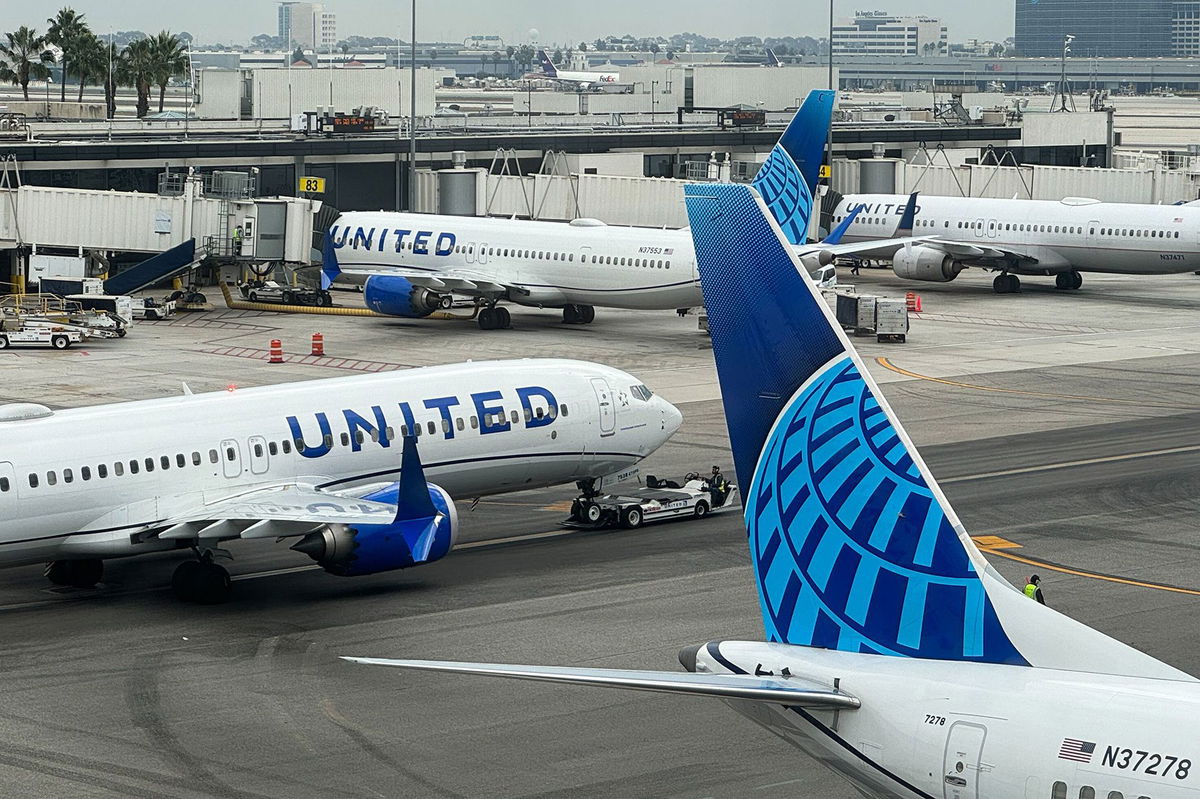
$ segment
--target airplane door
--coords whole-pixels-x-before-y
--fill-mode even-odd
[[[1094,247],[1099,245],[1101,225],[1100,221],[1096,220],[1092,220],[1088,222],[1087,237],[1087,241],[1088,245]]]
[[[248,449],[251,473],[258,475],[264,474],[268,471],[269,465],[269,457],[265,438],[258,436],[253,436],[248,439]]]
[[[593,378],[591,381],[598,401],[600,421],[600,432],[602,437],[613,435],[615,431],[615,409],[611,389],[606,380],[602,378]]]
[[[986,728],[978,724],[960,721],[952,724],[949,731],[944,757],[943,780],[944,799],[978,799],[978,778],[983,744],[986,737]]]
[[[982,238],[985,234],[985,220],[979,217],[973,224],[976,236]]]
[[[478,247],[477,262],[480,264],[486,264],[488,260],[488,248],[486,243],[481,243]]]
[[[0,462],[0,508],[7,504],[5,501],[11,496],[15,497],[17,492],[17,483],[13,464],[9,462]],[[13,514],[6,514],[6,516],[12,516]]]
[[[589,263],[593,251],[591,247],[583,246],[580,251],[580,264],[583,265]]]
[[[987,221],[987,234],[989,238],[997,238],[1000,230],[1000,222],[994,219],[992,219]]]
[[[223,467],[224,476],[228,478],[235,478],[241,476],[242,471],[240,447],[239,443],[235,440],[230,439],[222,441],[221,446],[221,456]]]

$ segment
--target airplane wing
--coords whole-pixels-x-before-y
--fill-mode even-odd
[[[866,258],[883,259],[889,259],[897,251],[908,244],[918,244],[925,245],[938,242],[937,237],[912,237],[889,239],[880,239],[829,246],[825,246],[821,244],[810,245],[803,251],[808,252],[814,250],[831,253],[835,256],[855,255]]]
[[[166,520],[167,527],[157,537],[170,539],[283,537],[303,534],[323,525],[334,524],[386,524],[396,516],[397,510],[395,505],[345,496],[323,490],[311,485],[292,483],[261,488],[183,509]]]
[[[439,672],[488,675],[499,677],[701,696],[758,701],[797,707],[832,709],[855,709],[861,705],[857,698],[819,683],[796,677],[764,677],[745,675],[727,675],[631,670],[515,665],[445,661],[403,660],[342,656],[348,662]]]

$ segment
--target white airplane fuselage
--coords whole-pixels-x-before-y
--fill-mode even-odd
[[[349,272],[397,268],[435,274],[456,270],[485,277],[499,284],[521,286],[506,297],[510,302],[536,307],[559,307],[570,304],[643,310],[664,310],[700,306],[702,301],[690,234],[685,230],[609,226],[602,223],[569,223],[387,212],[344,212],[330,229],[340,268]]]
[[[859,708],[850,711],[796,710],[773,704],[731,700],[734,709],[836,771],[869,796],[953,799],[1022,799],[1026,797],[1083,796],[1081,788],[1092,787],[1096,797],[1122,796],[1163,798],[1200,796],[1200,683],[991,664],[917,660],[768,643],[727,641],[703,646],[697,654],[697,671],[716,674],[789,672],[835,685],[862,702]],[[1066,786],[1066,794],[1053,793],[1056,782]]]
[[[542,359],[470,363],[70,409],[22,419],[2,418],[18,406],[0,406],[0,565],[78,557],[112,557],[174,546],[141,536],[186,509],[276,484],[306,483],[333,492],[397,480],[402,436],[416,433],[426,478],[459,498],[541,487],[610,474],[640,461],[669,438],[682,420],[676,409],[660,397],[640,398],[639,380],[619,370],[580,361]]]
[[[1051,274],[1072,269],[1082,272],[1143,275],[1181,273],[1200,269],[1200,207],[1172,206],[1074,200],[1056,201],[951,197],[921,195],[912,235],[936,237],[942,240],[1027,253],[1036,258],[1038,263],[1012,270],[1022,274]],[[908,196],[859,194],[845,196],[834,211],[834,225],[859,205],[865,206],[847,230],[844,241],[855,242],[891,236]]]

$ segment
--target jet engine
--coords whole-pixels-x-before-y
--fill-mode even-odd
[[[961,264],[955,262],[951,256],[940,250],[930,247],[916,246],[900,248],[894,255],[892,260],[893,270],[897,276],[905,279],[935,282],[948,282],[954,280],[963,268]]]
[[[433,515],[395,520],[387,524],[354,526],[337,524],[309,534],[290,548],[308,555],[329,573],[341,576],[359,576],[405,568],[438,560],[451,550],[458,532],[457,508],[448,493],[438,486],[426,483],[434,511]],[[395,504],[399,501],[400,483],[394,484],[366,495],[362,499]]]
[[[382,274],[368,277],[364,287],[364,302],[370,309],[383,314],[408,318],[421,318],[426,317],[439,308],[441,296],[425,287],[416,286],[403,276]]]
[[[815,273],[823,267],[833,264],[836,256],[832,251],[826,250],[820,250],[806,253],[799,258],[804,267],[811,273]]]

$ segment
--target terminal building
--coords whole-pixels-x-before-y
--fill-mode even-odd
[[[947,29],[939,19],[921,16],[915,17],[902,17],[890,15],[882,11],[859,11],[852,21],[843,20],[832,28],[833,52],[835,56],[855,54],[903,56],[919,56],[944,55],[948,49]]]

